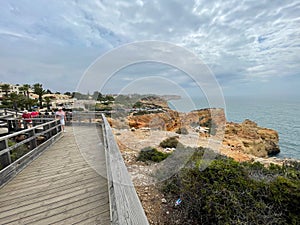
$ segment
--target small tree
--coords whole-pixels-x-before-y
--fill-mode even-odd
[[[42,108],[43,97],[42,99],[43,94],[45,94],[45,90],[43,89],[42,84],[37,83],[33,85],[34,90],[35,91],[33,92],[39,96],[39,107]]]
[[[8,84],[2,84],[1,87],[2,91],[5,92],[5,97],[8,97],[8,93],[10,89],[10,85]]]
[[[21,94],[17,94],[13,92],[13,93],[10,94],[8,98],[9,104],[8,106],[13,109],[18,110],[19,105],[20,106],[24,106],[24,101],[25,99],[23,95]]]
[[[23,92],[24,96],[26,97],[25,104],[25,108],[29,110],[30,109],[29,102],[29,91],[31,87],[29,84],[24,84],[23,86],[18,89],[22,92]]]
[[[44,100],[45,98],[46,105],[48,110],[50,110],[50,103],[51,101],[50,97],[45,97]]]

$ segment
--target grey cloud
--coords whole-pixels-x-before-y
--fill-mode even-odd
[[[40,63],[60,65],[51,72],[56,73],[69,78],[78,77],[95,58],[109,50],[132,41],[150,40],[152,39],[168,41],[187,48],[197,55],[209,66],[216,75],[220,82],[229,84],[231,80],[241,81],[272,77],[273,76],[290,76],[299,72],[299,50],[300,46],[299,13],[300,2],[295,0],[289,1],[260,1],[232,0],[224,1],[220,0],[210,1],[203,0],[191,1],[174,0],[170,1],[72,1],[66,0],[49,2],[44,0],[37,2],[26,0],[13,1],[6,0],[1,3],[0,16],[0,46],[10,46],[1,54],[2,59],[8,60],[12,56],[19,58],[26,57],[28,66],[21,62],[24,70],[34,74],[45,72],[46,67],[36,66]],[[176,72],[163,70],[159,67],[153,73],[160,72],[161,76],[167,77]],[[178,75],[178,79],[182,84],[191,85],[189,81]],[[6,73],[13,73],[6,67]],[[29,68],[38,68],[36,72]],[[72,75],[67,73],[72,70]],[[139,54],[147,54],[145,51]],[[65,64],[65,68],[60,67]],[[140,68],[140,73],[144,72]]]

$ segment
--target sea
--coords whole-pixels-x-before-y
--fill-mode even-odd
[[[276,98],[268,97],[270,98],[240,97],[224,97],[225,112],[227,121],[241,123],[246,119],[250,119],[258,124],[258,126],[273,129],[277,131],[279,135],[279,139],[280,153],[275,157],[282,158],[287,158],[300,159],[300,99],[294,97],[290,98]],[[169,103],[170,107],[179,111],[189,111],[193,109],[209,108],[210,107],[207,101],[202,98],[192,98],[192,100],[183,99],[171,101]],[[192,108],[187,105],[190,100],[194,104]]]

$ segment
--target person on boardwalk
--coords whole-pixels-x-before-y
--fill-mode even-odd
[[[39,116],[39,112],[38,109],[34,109],[31,113],[31,117],[34,118]]]
[[[24,109],[22,116],[23,121],[24,119],[24,128],[26,129],[31,127],[32,120],[29,118],[31,118],[31,114],[27,112],[29,111],[25,110]]]
[[[58,110],[55,114],[56,119],[59,119],[60,121],[60,123],[62,127],[63,132],[65,132],[65,118],[66,120],[65,115],[65,113],[62,109],[62,107],[58,107]]]

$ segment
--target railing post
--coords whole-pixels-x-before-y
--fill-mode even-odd
[[[12,131],[12,124],[11,120],[7,120],[8,129],[8,133],[11,133]]]
[[[36,126],[36,122],[34,118],[32,118],[32,127]]]
[[[49,131],[50,137],[56,135],[58,132],[58,128],[54,128],[56,129],[51,129],[51,131]],[[50,127],[53,128],[58,124],[57,121],[53,120],[55,121],[51,122]]]
[[[43,131],[45,131],[49,129],[50,128],[50,124],[45,125],[43,127]],[[51,132],[46,132],[45,134],[47,141],[51,136]]]
[[[26,129],[28,128],[27,122],[24,120],[22,120],[23,128]]]
[[[1,155],[0,156],[0,168],[2,169],[9,165],[10,163],[11,165],[11,161],[10,152],[6,152],[8,153],[5,153]],[[0,141],[0,152],[8,147],[8,143],[7,139]]]
[[[13,121],[13,125],[15,133],[17,130],[18,132],[18,124],[17,119],[15,119]]]
[[[66,116],[66,125],[71,125],[72,118],[72,114],[71,113],[67,113]]]
[[[61,130],[62,132],[62,127],[60,126],[58,126],[56,129],[56,134],[60,132]],[[60,120],[57,120],[55,124],[55,125],[59,125],[60,123]]]
[[[28,143],[30,143],[30,148],[31,150],[35,148],[36,146],[37,148],[37,142],[36,137]],[[33,129],[28,132],[29,136],[30,137],[34,137],[35,135],[35,129]]]

